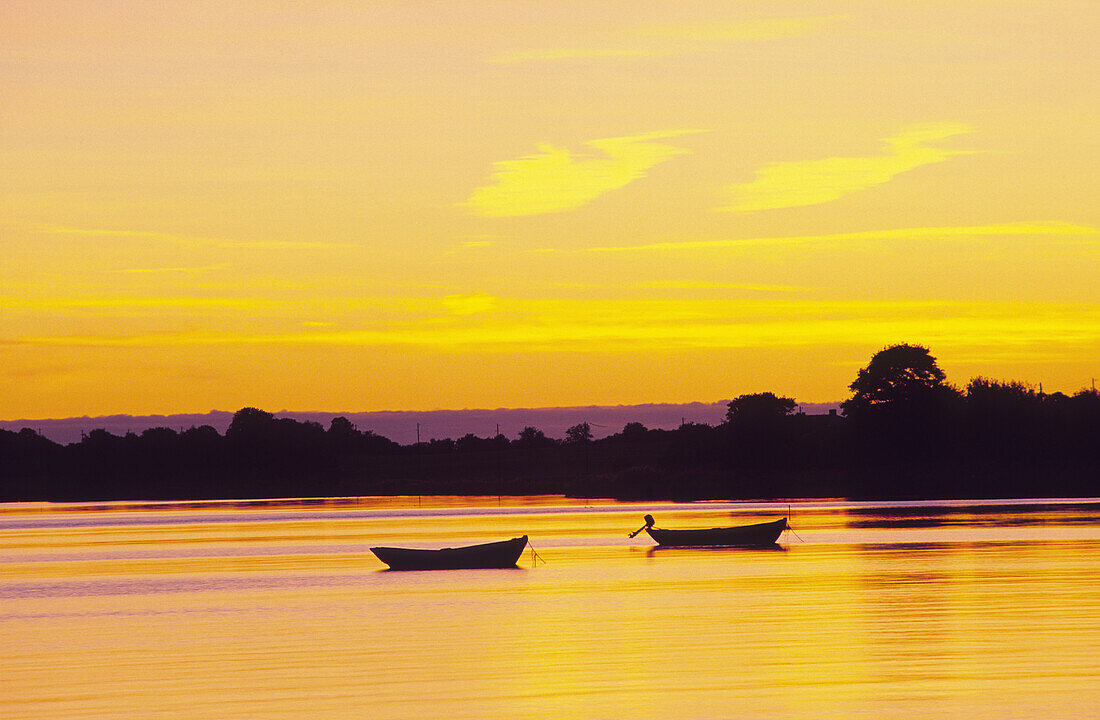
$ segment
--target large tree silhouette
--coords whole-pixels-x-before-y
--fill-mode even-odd
[[[878,409],[890,409],[908,412],[930,407],[946,396],[958,396],[957,391],[946,383],[946,375],[927,348],[915,345],[900,344],[887,347],[875,354],[866,368],[860,370],[857,377],[848,388],[855,394],[841,405],[844,415],[851,417],[857,417]]]
[[[953,461],[958,443],[958,425],[961,406],[961,394],[946,382],[945,374],[926,347],[903,344],[887,347],[875,354],[850,385],[854,395],[841,405],[845,416],[850,418],[855,450],[868,461],[904,469],[907,476],[892,472],[889,482],[893,487],[884,487],[879,479],[873,492],[898,495],[919,495],[928,493],[948,495],[958,492],[943,475],[927,471],[932,466],[946,467]],[[857,493],[872,492],[872,488],[860,488]]]

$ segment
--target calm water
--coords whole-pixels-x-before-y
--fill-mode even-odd
[[[626,539],[648,511],[666,528],[739,524],[786,515],[787,505],[702,504],[690,505],[572,503],[559,498],[418,500],[414,497],[304,504],[0,505],[0,716],[6,718],[371,718],[919,718],[1087,718],[1100,716],[1100,500],[1029,503],[796,504],[782,550],[654,550],[648,536]],[[437,547],[501,539],[527,533],[542,560],[525,553],[518,569],[390,573],[366,549],[374,544]]]

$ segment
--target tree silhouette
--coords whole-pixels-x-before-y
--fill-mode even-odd
[[[362,436],[353,423],[343,416],[339,416],[331,419],[329,427],[325,434],[325,440],[330,452],[350,452],[360,444]]]
[[[584,422],[570,427],[566,431],[566,441],[574,444],[579,443],[583,443],[591,441],[593,437],[589,423]]]
[[[354,424],[349,421],[346,417],[341,416],[332,418],[328,432],[331,436],[335,437],[353,439],[358,439],[359,433]]]
[[[774,470],[783,466],[792,458],[791,445],[793,439],[790,415],[797,404],[793,398],[779,397],[770,392],[741,395],[727,404],[726,423],[721,429],[728,467],[743,467]]]
[[[729,402],[726,417],[727,422],[733,422],[741,420],[764,420],[787,416],[793,412],[797,402],[793,398],[779,397],[769,391],[764,393],[748,394],[742,395]]]
[[[849,387],[855,395],[841,404],[845,416],[858,416],[876,408],[890,408],[912,410],[933,405],[937,399],[949,395],[958,397],[958,392],[946,384],[945,374],[927,348],[915,345],[899,344],[885,348],[874,355],[867,367],[860,370],[856,379]]]
[[[253,439],[270,436],[276,420],[271,413],[252,407],[245,407],[236,412],[226,432],[226,437],[232,439],[238,438],[243,439]]]
[[[845,417],[850,418],[855,450],[876,465],[901,466],[905,472],[892,474],[889,488],[882,487],[880,482],[869,478],[866,482],[879,484],[874,491],[903,496],[929,493],[952,495],[958,491],[945,474],[928,472],[932,466],[947,466],[953,463],[960,441],[961,394],[946,382],[945,374],[926,347],[903,344],[890,346],[876,353],[850,386],[854,396],[841,404]],[[869,487],[857,489],[860,494],[873,491]]]
[[[1035,454],[1036,447],[1043,442],[1042,413],[1042,397],[1032,388],[1020,382],[1002,382],[981,377],[971,379],[966,391],[967,454],[988,461],[1002,462]]]
[[[534,446],[546,444],[552,442],[546,436],[543,431],[532,426],[526,426],[518,434],[518,443],[525,446]]]
[[[795,401],[769,393],[745,394],[729,402],[724,424],[683,423],[677,430],[647,429],[639,422],[628,423],[619,434],[596,440],[586,422],[570,428],[563,443],[528,425],[511,444],[503,434],[490,439],[473,435],[403,446],[337,416],[327,430],[318,423],[277,417],[256,408],[242,408],[223,437],[209,425],[182,430],[160,427],[120,436],[97,428],[70,445],[58,445],[26,427],[17,433],[0,429],[0,501],[43,500],[59,501],[353,496],[398,493],[495,494],[502,493],[678,499],[794,497],[890,498],[1092,496],[1099,476],[1100,393],[1090,388],[1072,394],[1046,393],[1022,382],[973,378],[963,397],[949,385],[926,348],[896,344],[877,353],[855,379],[844,417],[794,414]]]

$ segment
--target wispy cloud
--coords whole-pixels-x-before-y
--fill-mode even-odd
[[[885,154],[867,157],[833,157],[815,160],[771,163],[758,170],[755,181],[729,186],[734,198],[733,204],[718,209],[723,211],[742,212],[812,205],[828,202],[861,190],[885,183],[900,173],[925,165],[941,162],[970,151],[952,150],[925,146],[929,143],[942,140],[973,131],[970,126],[957,123],[935,123],[912,126],[894,136],[884,139],[888,149]]]
[[[640,282],[549,282],[538,285],[540,289],[552,291],[570,290],[600,291],[608,294],[615,293],[633,293],[637,291],[665,291],[680,296],[686,291],[713,291],[724,293],[729,291],[759,293],[792,293],[805,292],[816,288],[809,286],[798,286],[775,284],[751,283],[738,283],[707,281],[679,280],[655,280]],[[653,295],[647,292],[647,296]]]
[[[500,307],[487,314],[439,316],[423,322],[396,322],[369,328],[332,329],[317,325],[290,332],[223,332],[195,331],[148,334],[24,336],[5,341],[9,344],[69,346],[161,347],[208,345],[319,345],[373,347],[415,347],[448,351],[504,352],[544,350],[586,352],[657,350],[704,348],[795,347],[829,344],[884,344],[899,337],[943,347],[1008,346],[1046,348],[1071,345],[1094,346],[1100,330],[1100,313],[1092,306],[1061,304],[905,301],[841,302],[758,300],[751,301],[707,300],[670,303],[664,300],[550,300],[530,301],[500,299]]]
[[[588,248],[578,252],[615,253],[638,252],[673,252],[748,249],[755,247],[790,247],[817,244],[834,244],[847,242],[923,240],[934,239],[955,239],[972,237],[1023,236],[1079,236],[1084,237],[1100,235],[1100,229],[1089,226],[1064,222],[1019,222],[972,226],[953,226],[895,229],[799,236],[686,241],[653,243],[629,246],[605,246]],[[568,250],[545,249],[539,252],[577,252]]]
[[[362,246],[356,243],[340,242],[292,241],[223,241],[215,244],[217,247],[226,248],[252,249],[263,250],[309,250],[357,248]]]
[[[693,43],[763,41],[774,40],[811,35],[843,19],[844,15],[807,17],[767,17],[745,18],[694,23],[668,23],[643,26],[636,29],[635,34],[640,36],[663,37],[686,40]]]
[[[804,291],[811,288],[800,286],[765,284],[727,283],[703,281],[651,281],[649,282],[637,283],[630,286],[640,289],[651,290],[711,290],[724,291],[728,290],[762,292],[778,292],[783,293]]]
[[[87,237],[120,237],[146,239],[173,242],[180,242],[184,241],[210,243],[218,241],[212,239],[188,238],[184,236],[161,232],[112,229],[78,228],[69,226],[40,224],[33,226],[35,230],[43,234],[56,235],[69,235]]]
[[[837,16],[823,17],[747,18],[699,23],[660,24],[637,27],[606,41],[606,45],[554,47],[520,50],[491,57],[488,62],[499,64],[596,59],[622,60],[665,57],[704,52],[719,52],[736,43],[767,41],[806,36],[817,32],[838,20]]]
[[[586,59],[616,59],[650,57],[667,55],[667,52],[659,52],[654,49],[622,48],[597,48],[567,47],[526,50],[509,53],[491,58],[489,62],[503,64],[543,61],[552,61]]]
[[[133,268],[120,269],[114,272],[124,274],[185,274],[202,273],[225,270],[230,266],[226,264],[217,264],[219,265],[196,266],[165,267]]]
[[[0,296],[0,308],[8,310],[121,310],[150,310],[183,309],[188,310],[205,309],[222,310],[226,309],[241,310],[252,310],[278,307],[278,301],[272,299],[229,297],[155,296],[133,296],[111,295],[103,296],[44,297],[31,299]]]
[[[224,238],[211,238],[164,232],[117,229],[80,228],[56,225],[37,225],[33,228],[41,234],[88,237],[131,238],[187,245],[226,248],[271,250],[288,249],[302,250],[348,248],[360,247],[354,243],[343,243],[300,241],[243,241]]]
[[[454,315],[463,316],[480,314],[492,311],[496,306],[496,298],[484,293],[475,293],[471,294],[457,294],[446,296],[442,302],[447,311]]]
[[[690,150],[654,141],[686,134],[705,131],[686,129],[593,140],[585,144],[603,153],[603,157],[573,156],[569,150],[548,145],[539,145],[539,153],[518,159],[494,162],[493,184],[477,188],[466,202],[460,204],[473,214],[490,217],[520,216],[558,212],[579,207],[607,192],[621,188],[644,175],[650,167]]]
[[[497,240],[487,240],[467,240],[462,242],[456,247],[444,251],[442,255],[449,256],[482,252],[499,244]]]

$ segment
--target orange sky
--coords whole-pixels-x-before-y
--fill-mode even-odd
[[[1100,4],[1081,2],[655,2],[65,2],[8,0],[0,6],[0,419],[235,409],[372,410],[712,401],[767,389],[808,403],[844,399],[857,370],[883,345],[905,342],[928,345],[956,385],[978,374],[1073,392],[1100,375],[1100,43]]]

